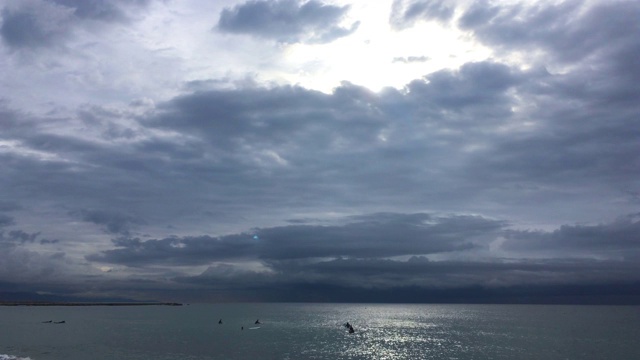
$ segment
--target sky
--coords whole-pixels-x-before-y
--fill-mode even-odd
[[[248,301],[521,302],[640,303],[640,9],[639,1],[341,0],[206,1],[150,0],[0,0],[0,300],[19,296],[100,299],[109,298],[193,302]]]

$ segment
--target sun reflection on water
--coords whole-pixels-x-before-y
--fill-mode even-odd
[[[464,314],[453,314],[449,311],[439,311],[435,308],[407,306],[404,312],[396,305],[392,307],[384,305],[370,305],[359,307],[350,307],[348,312],[332,314],[333,325],[339,335],[338,339],[330,337],[323,339],[316,339],[313,350],[308,349],[305,355],[313,359],[313,355],[333,353],[336,358],[351,359],[381,359],[385,360],[419,358],[442,358],[446,355],[459,354],[464,347],[463,343],[450,335],[457,330],[448,325],[447,320],[454,317],[464,316]],[[344,319],[351,322],[357,331],[353,334],[349,334],[336,318]]]

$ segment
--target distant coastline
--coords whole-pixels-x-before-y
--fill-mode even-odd
[[[149,306],[153,305],[158,306],[182,306],[182,303],[168,302],[50,302],[28,301],[0,301],[0,306]]]

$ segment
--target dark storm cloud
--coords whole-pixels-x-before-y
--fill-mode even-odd
[[[215,264],[197,277],[177,277],[175,281],[216,287],[249,288],[257,286],[289,286],[306,284],[362,288],[390,289],[408,287],[426,288],[503,287],[530,285],[539,286],[570,284],[634,283],[640,280],[639,265],[634,257],[623,259],[619,255],[638,248],[638,222],[630,218],[599,226],[564,226],[553,232],[546,233],[508,230],[505,223],[478,217],[460,216],[436,217],[426,214],[374,214],[351,217],[343,226],[293,226],[259,229],[253,234],[240,234],[217,238],[204,236],[142,241],[138,239],[115,240],[116,249],[89,256],[87,260],[134,266],[168,264]],[[500,236],[507,238],[502,247],[507,250],[531,250],[550,249],[555,251],[555,257],[536,259],[503,259],[430,261],[425,257],[413,256],[408,260],[393,260],[385,258],[393,255],[433,254],[470,250],[477,246],[483,247]],[[267,267],[268,272],[245,269],[243,265],[224,264],[244,259],[258,259]],[[609,259],[592,260],[607,254],[614,256]]]
[[[497,232],[504,224],[499,221],[470,216],[437,217],[426,214],[376,214],[370,216],[353,218],[353,221],[341,226],[318,226],[304,225],[259,229],[257,233],[260,242],[265,244],[265,253],[259,258],[270,259],[298,259],[342,256],[368,258],[418,254],[429,254],[465,250],[478,246],[473,242]]]
[[[428,288],[452,288],[478,285],[496,287],[529,284],[601,283],[611,281],[637,282],[640,278],[636,272],[640,267],[632,262],[608,261],[599,261],[584,259],[525,260],[513,261],[497,259],[490,261],[430,261],[423,257],[413,257],[406,261],[378,259],[338,259],[313,263],[291,262],[272,263],[274,272],[288,281],[334,284],[347,287],[365,287],[392,288],[412,286]]]
[[[271,270],[267,272],[250,271],[240,266],[223,264],[212,266],[198,276],[173,278],[176,283],[198,286],[201,294],[214,294],[209,297],[215,299],[220,290],[236,299],[272,301],[345,301],[370,302],[454,302],[471,303],[475,302],[574,303],[634,303],[638,298],[638,265],[633,263],[572,259],[507,261],[498,259],[491,261],[431,261],[422,257],[414,257],[406,261],[375,259],[337,259],[312,263],[294,261],[271,263]]]
[[[325,4],[319,1],[277,0],[279,1],[251,1],[222,10],[217,26],[220,31],[239,34],[247,34],[259,37],[271,38],[284,43],[295,43],[299,42],[316,43],[327,43],[350,34],[357,30],[359,23],[354,23],[349,28],[339,27],[339,23],[349,10],[349,6],[342,7]]]
[[[558,229],[551,232],[535,231],[511,230],[506,233],[507,241],[502,245],[506,250],[529,251],[545,251],[558,252],[566,254],[587,253],[606,255],[612,255],[624,257],[629,256],[637,256],[640,252],[640,214],[634,214],[619,219],[612,223],[593,225],[563,225]]]
[[[394,28],[399,29],[410,27],[418,20],[437,20],[443,22],[449,21],[453,16],[455,9],[449,2],[441,0],[394,0],[390,17],[390,23]]]
[[[502,222],[473,216],[460,216],[438,217],[425,214],[377,214],[352,218],[345,225],[294,225],[279,227],[256,229],[253,234],[239,234],[213,238],[208,236],[177,238],[170,238],[155,240],[124,239],[115,241],[115,245],[120,248],[89,256],[88,260],[136,266],[140,264],[204,264],[216,261],[230,261],[240,259],[280,260],[295,259],[309,259],[342,256],[364,258],[374,258],[404,255],[429,254],[468,250],[482,245],[506,225]]]

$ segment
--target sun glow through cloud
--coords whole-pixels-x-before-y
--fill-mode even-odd
[[[476,42],[466,33],[450,26],[435,22],[420,22],[408,29],[394,29],[387,23],[389,15],[387,6],[376,3],[357,6],[358,13],[364,18],[355,34],[346,38],[339,39],[329,44],[296,44],[288,46],[285,50],[285,59],[287,68],[296,69],[296,73],[282,75],[287,81],[326,92],[330,92],[346,79],[355,84],[367,87],[376,91],[388,86],[401,88],[412,80],[441,69],[455,69],[467,62],[486,60],[492,56],[492,50]]]

